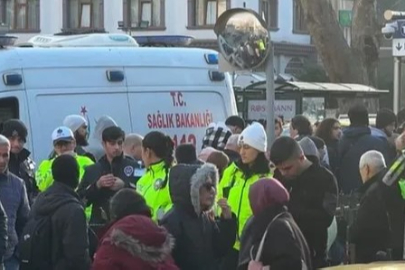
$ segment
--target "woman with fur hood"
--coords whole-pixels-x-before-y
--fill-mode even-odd
[[[110,208],[112,223],[106,228],[106,232],[102,237],[94,259],[92,269],[97,270],[178,270],[171,256],[171,253],[174,246],[174,239],[164,228],[160,227],[153,222],[151,218],[152,214],[143,197],[131,189],[122,189],[112,197]]]
[[[216,193],[218,181],[218,172],[215,166],[209,163],[202,165],[192,165],[180,164],[172,168],[169,177],[169,187],[171,198],[173,203],[173,207],[166,215],[161,222],[175,238],[176,244],[172,254],[175,261],[181,270],[214,270],[219,269],[220,261],[224,255],[231,250],[235,240],[236,232],[236,220],[225,200],[218,201],[218,205],[222,211],[222,215],[219,220],[215,219],[212,209],[215,203]]]

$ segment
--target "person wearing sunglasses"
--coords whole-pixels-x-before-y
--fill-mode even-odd
[[[76,143],[73,132],[68,127],[64,126],[60,126],[54,130],[52,134],[52,138],[55,155],[55,157],[51,159],[47,159],[41,162],[35,175],[36,183],[40,192],[43,192],[49,188],[53,184],[54,180],[51,169],[54,161],[57,157],[62,155],[67,154],[74,156],[79,165],[79,180],[81,181],[84,175],[85,168],[94,164],[94,163],[90,158],[86,156],[78,155],[74,150],[76,146]],[[91,206],[86,208],[86,215],[88,219],[90,219],[91,211]]]
[[[181,164],[174,166],[171,170],[169,176],[169,185],[170,195],[173,203],[173,207],[164,217],[160,223],[174,236],[176,244],[172,252],[173,257],[177,266],[181,269],[206,270],[214,270],[219,269],[221,259],[231,250],[235,240],[236,230],[236,219],[225,199],[218,202],[218,206],[221,208],[222,214],[218,219],[215,219],[212,209],[214,207],[219,177],[217,168],[212,164],[207,163],[203,165],[195,164],[191,165]]]

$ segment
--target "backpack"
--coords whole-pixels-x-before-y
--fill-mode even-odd
[[[70,200],[59,206],[46,216],[41,215],[31,219],[27,223],[24,228],[22,234],[19,244],[20,260],[20,270],[52,270],[55,259],[53,256],[54,249],[52,246],[52,217],[59,208],[65,204],[75,202],[75,201]]]

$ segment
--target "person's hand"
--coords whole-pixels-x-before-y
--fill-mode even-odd
[[[221,217],[225,219],[231,219],[232,217],[232,212],[230,207],[226,199],[224,198],[223,198],[218,201],[218,205],[221,209]]]
[[[116,191],[117,191],[121,189],[125,186],[125,182],[121,179],[117,177],[116,176],[114,184],[110,187],[111,190]]]
[[[108,188],[113,186],[115,181],[115,177],[111,174],[107,174],[100,177],[100,178],[97,182],[97,187],[99,188],[106,187]]]
[[[265,268],[262,264],[261,262],[254,261],[250,261],[248,266],[248,270],[262,270],[266,269],[270,270],[270,267]]]

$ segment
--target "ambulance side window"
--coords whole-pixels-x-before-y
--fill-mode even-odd
[[[7,98],[0,98],[0,123],[2,123],[7,120],[10,119],[15,118],[19,118],[19,106],[18,99],[14,97],[9,97]]]

